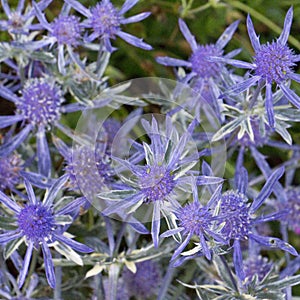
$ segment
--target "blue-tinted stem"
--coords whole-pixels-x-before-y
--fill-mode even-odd
[[[164,300],[169,286],[172,280],[175,269],[172,265],[173,264],[169,264],[167,271],[162,281],[161,281],[162,283],[158,295],[157,300]]]
[[[232,273],[224,256],[225,255],[221,255],[219,256],[227,272],[234,287],[237,292],[238,290],[238,286],[237,288],[236,282],[233,277]]]
[[[62,274],[62,270],[61,266],[56,266],[55,269],[56,284],[54,292],[54,300],[61,300],[62,298],[61,292]],[[60,259],[62,254],[56,253],[55,257],[58,259]]]
[[[250,101],[249,105],[249,109],[252,109],[254,106],[257,100],[259,94],[263,86],[263,82],[261,81],[259,81],[258,85],[253,95],[253,96]]]
[[[286,242],[288,242],[288,234],[287,225],[285,224],[281,224],[281,228],[280,228],[282,236],[282,239]],[[285,290],[286,296],[286,300],[291,300],[292,298],[292,289],[291,287],[287,287]],[[288,266],[290,262],[290,255],[289,253],[285,251],[285,255],[286,263]]]

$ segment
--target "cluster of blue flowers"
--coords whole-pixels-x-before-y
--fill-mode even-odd
[[[150,16],[150,11],[126,17],[139,0],[126,0],[121,8],[109,0],[103,0],[88,8],[76,0],[63,0],[59,14],[51,20],[45,15],[53,0],[32,1],[30,5],[24,0],[20,0],[16,8],[10,6],[7,0],[0,0],[5,18],[0,21],[0,31],[6,34],[6,41],[0,41],[0,98],[11,105],[0,115],[0,299],[129,299],[195,299],[196,295],[201,299],[292,299],[291,286],[300,284],[300,260],[297,250],[297,237],[300,233],[300,190],[296,181],[300,147],[287,129],[300,121],[300,98],[294,90],[294,84],[300,82],[300,75],[295,72],[300,56],[287,45],[293,18],[293,7],[288,10],[280,37],[262,45],[249,15],[246,22],[248,33],[254,52],[251,63],[234,59],[242,50],[237,49],[227,53],[225,49],[238,29],[239,21],[230,24],[214,44],[199,44],[183,19],[178,20],[179,29],[192,50],[188,59],[158,56],[155,63],[173,68],[176,81],[161,79],[134,80],[111,87],[106,72],[111,56],[116,51],[115,40],[120,38],[132,46],[149,51],[153,47],[141,39],[126,32],[126,25],[142,21]],[[270,161],[262,149],[267,146],[271,154],[282,149],[288,153],[288,160]],[[243,75],[239,75],[238,69],[246,69]]]

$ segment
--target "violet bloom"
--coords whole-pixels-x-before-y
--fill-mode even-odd
[[[211,57],[211,61],[218,63],[227,63],[240,68],[250,69],[253,73],[253,76],[246,80],[233,86],[224,93],[226,94],[235,93],[239,93],[258,83],[258,86],[261,88],[265,86],[266,94],[265,106],[270,127],[274,127],[275,121],[273,103],[273,98],[272,85],[275,84],[282,92],[289,101],[298,108],[300,108],[300,98],[296,93],[289,88],[289,81],[294,80],[300,83],[300,75],[293,72],[293,68],[296,62],[300,61],[300,56],[294,54],[293,50],[286,45],[290,31],[293,15],[293,10],[291,6],[286,16],[282,33],[276,41],[272,41],[272,43],[260,44],[258,35],[256,35],[252,21],[249,14],[247,18],[247,28],[251,43],[255,52],[252,63],[245,62],[216,56]]]
[[[64,100],[62,91],[58,85],[50,78],[34,78],[26,81],[22,91],[22,96],[18,97],[7,88],[2,85],[0,89],[0,95],[4,98],[12,102],[16,105],[16,115],[0,116],[0,128],[4,128],[21,121],[23,127],[20,132],[2,145],[0,147],[0,155],[1,157],[9,155],[14,150],[26,139],[30,132],[36,132],[37,142],[37,150],[39,173],[46,177],[49,177],[51,169],[51,162],[46,133],[50,126],[56,126],[63,130],[64,130],[64,126],[58,123],[58,121],[62,112],[67,112],[68,110],[63,107],[62,104]]]
[[[121,9],[117,9],[109,0],[102,0],[93,7],[89,9],[86,8],[76,0],[65,0],[65,2],[73,7],[77,11],[87,18],[84,22],[84,27],[93,29],[93,33],[87,37],[87,41],[91,42],[98,38],[102,41],[107,52],[112,52],[116,49],[111,46],[110,39],[114,39],[118,36],[130,44],[137,47],[147,50],[151,50],[152,47],[136,37],[122,31],[121,27],[122,25],[141,21],[149,16],[151,12],[144,12],[132,17],[126,18],[123,15],[135,5],[139,0],[126,0]]]
[[[24,11],[25,0],[19,0],[16,10],[12,10],[9,6],[7,0],[1,0],[2,7],[8,19],[9,20],[0,20],[0,30],[7,31],[11,34],[29,34],[30,30],[37,30],[41,29],[41,26],[37,24],[31,24],[35,17],[35,12],[33,8],[26,9],[24,14],[22,14],[23,9]],[[52,1],[53,0],[42,0],[37,4],[40,10],[45,10]]]
[[[283,216],[285,212],[274,213],[266,216],[258,216],[256,213],[263,203],[269,196],[272,193],[274,186],[278,180],[284,173],[284,168],[280,168],[272,173],[259,193],[252,203],[248,203],[248,199],[246,193],[248,182],[248,177],[246,169],[243,168],[238,182],[237,183],[237,190],[230,190],[226,192],[221,196],[220,203],[219,221],[222,226],[221,236],[229,242],[233,241],[233,247],[234,251],[233,256],[233,260],[236,271],[236,273],[242,282],[245,278],[245,272],[243,266],[243,260],[240,242],[248,239],[268,248],[278,248],[288,252],[293,255],[297,255],[297,251],[289,244],[277,238],[271,237],[265,237],[258,234],[253,230],[253,226],[269,221],[276,220]]]
[[[181,234],[185,236],[184,240],[176,250],[172,256],[171,261],[178,257],[186,247],[194,236],[197,236],[199,240],[199,244],[193,249],[189,251],[192,258],[196,253],[196,256],[204,255],[209,260],[212,258],[211,251],[212,250],[209,245],[212,240],[215,247],[218,243],[223,245],[227,242],[222,238],[216,225],[217,218],[215,209],[216,203],[219,199],[222,186],[221,185],[217,188],[205,207],[200,204],[196,184],[193,189],[193,202],[189,203],[182,207],[178,208],[175,214],[179,228],[172,229],[165,232],[160,237],[166,237],[171,235],[175,236],[179,234],[181,239]]]
[[[37,17],[39,19],[41,26],[49,32],[49,36],[40,41],[35,42],[25,45],[28,48],[35,50],[49,45],[53,46],[57,42],[58,58],[58,68],[61,73],[65,75],[65,70],[64,68],[66,63],[65,58],[64,50],[67,49],[69,55],[73,61],[82,67],[82,64],[73,51],[72,47],[76,47],[81,44],[82,31],[83,27],[81,23],[79,18],[73,15],[68,15],[70,9],[70,5],[64,5],[60,14],[52,23],[48,23],[45,16],[42,12],[37,3],[33,2]]]
[[[35,195],[32,186],[25,179],[25,185],[29,201],[25,206],[21,206],[0,191],[0,199],[1,203],[12,211],[14,215],[14,221],[12,224],[17,229],[0,234],[0,244],[4,245],[11,241],[15,241],[18,244],[24,241],[27,246],[24,263],[19,275],[18,282],[19,288],[23,285],[27,274],[33,250],[41,246],[44,259],[46,275],[49,285],[54,289],[56,282],[52,257],[49,247],[53,246],[61,253],[70,253],[69,259],[73,257],[74,261],[78,263],[77,255],[73,250],[85,253],[89,253],[94,250],[76,241],[71,239],[64,234],[65,224],[71,224],[73,220],[71,214],[81,206],[84,202],[84,198],[79,198],[58,209],[55,205],[54,200],[63,187],[69,177],[65,175],[56,181],[46,193],[43,201],[38,200]],[[78,260],[82,263],[81,259]]]
[[[183,80],[186,82],[193,78],[195,79],[195,84],[193,87],[198,92],[207,100],[210,100],[215,98],[212,92],[214,88],[211,84],[210,79],[218,80],[221,74],[224,69],[223,65],[217,62],[211,62],[207,60],[210,56],[214,56],[228,58],[232,58],[240,50],[233,51],[225,55],[223,49],[225,47],[232,37],[237,28],[239,21],[234,22],[224,31],[215,44],[210,44],[202,45],[197,43],[195,38],[192,34],[183,20],[179,19],[179,26],[180,30],[189,44],[192,50],[192,53],[188,60],[177,59],[168,57],[157,57],[157,62],[166,66],[181,67],[185,67],[191,70],[191,73],[186,76]]]
[[[173,125],[170,118],[166,119],[165,129],[160,127],[153,116],[151,125],[148,121],[142,120],[142,124],[151,141],[150,145],[146,143],[142,145],[135,143],[134,146],[144,153],[146,164],[140,164],[129,160],[112,157],[113,161],[117,161],[124,169],[132,174],[120,177],[121,179],[128,187],[121,190],[116,190],[106,193],[102,193],[98,196],[104,200],[111,200],[111,204],[103,211],[103,215],[109,215],[115,213],[125,216],[128,210],[136,210],[140,207],[144,207],[153,206],[152,221],[152,236],[154,244],[157,248],[159,240],[160,222],[161,214],[168,220],[168,224],[170,224],[168,217],[169,213],[180,207],[178,200],[183,200],[182,190],[187,194],[193,192],[186,187],[192,184],[192,174],[191,169],[196,165],[199,160],[199,152],[191,153],[188,143],[191,141],[191,135],[197,122],[194,121],[190,124],[186,132],[180,136],[176,129]],[[194,173],[198,185],[221,183],[222,179],[210,176],[197,176],[198,172]]]

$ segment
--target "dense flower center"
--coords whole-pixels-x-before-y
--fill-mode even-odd
[[[220,215],[224,217],[220,221],[223,225],[221,232],[225,238],[229,239],[243,239],[247,238],[250,230],[250,226],[251,222],[249,214],[249,205],[247,205],[247,199],[244,195],[234,191],[228,191],[222,195],[221,202],[220,211]]]
[[[57,38],[58,44],[64,44],[76,46],[80,37],[80,27],[79,20],[77,17],[73,16],[60,16],[53,22],[52,27],[52,31],[53,29],[52,35]]]
[[[210,44],[212,45],[199,45],[197,49],[194,52],[189,59],[192,65],[192,69],[196,74],[202,78],[218,77],[222,67],[221,66],[220,64],[214,62],[210,62],[206,59],[211,56],[222,56],[223,52],[224,51],[220,49],[215,46],[216,45]]]
[[[256,65],[255,74],[256,75],[260,76],[264,79],[269,83],[274,82],[278,84],[287,79],[289,74],[292,72],[292,67],[295,65],[293,61],[294,56],[292,50],[286,46],[275,42],[263,44],[257,52],[254,57],[254,61]]]
[[[162,200],[168,195],[169,195],[174,188],[176,184],[176,182],[173,175],[162,166],[152,166],[147,168],[143,178],[140,179],[140,183],[141,189],[145,196],[147,202],[151,202],[155,201]]]
[[[17,104],[18,109],[28,122],[34,125],[42,125],[51,124],[59,118],[60,112],[60,107],[63,100],[60,89],[54,84],[46,82],[46,80],[41,78],[42,79],[35,78],[27,81],[22,92],[23,96]]]
[[[0,190],[2,191],[6,189],[7,188],[11,188],[18,184],[19,183],[21,178],[19,174],[19,172],[22,168],[22,161],[19,155],[17,155],[13,154],[13,155],[4,158],[0,158]]]
[[[102,1],[102,2],[97,4],[96,6],[91,9],[91,13],[92,15],[90,19],[91,25],[93,29],[97,34],[101,36],[103,35],[107,35],[111,37],[113,36],[119,31],[120,27],[120,17],[116,9],[111,3],[106,1]]]
[[[177,217],[179,221],[179,226],[184,228],[186,234],[191,233],[198,235],[202,232],[203,232],[211,226],[212,219],[212,215],[211,214],[208,210],[207,208],[199,207],[201,206],[197,203],[193,202],[193,203],[188,204],[181,208],[179,210],[176,214]]]
[[[44,206],[40,204],[29,204],[22,209],[18,216],[18,224],[20,229],[29,241],[33,242],[36,245],[40,244],[42,241],[47,240],[51,238],[51,234],[55,227],[55,222],[54,217],[51,210]]]

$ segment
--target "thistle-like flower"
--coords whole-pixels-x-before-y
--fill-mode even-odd
[[[2,7],[8,19],[6,20],[0,20],[0,30],[4,31],[8,31],[9,33],[14,35],[19,34],[29,34],[30,30],[38,30],[42,27],[37,24],[32,24],[35,17],[35,12],[33,8],[27,7],[23,15],[23,13],[25,2],[24,0],[19,0],[16,10],[12,10],[9,5],[7,0],[1,0]],[[42,0],[37,4],[40,10],[45,10],[52,1],[53,0]]]
[[[212,256],[211,254],[212,250],[208,243],[214,240],[214,244],[224,244],[226,243],[216,226],[217,214],[215,209],[217,200],[219,200],[221,191],[222,185],[217,188],[208,202],[205,206],[200,204],[196,183],[193,188],[193,202],[189,203],[182,207],[178,208],[175,214],[179,228],[172,229],[165,232],[160,237],[166,237],[172,235],[175,237],[179,235],[181,241],[181,235],[185,236],[184,240],[175,251],[170,261],[172,261],[179,256],[189,243],[194,236],[198,237],[199,241],[198,245],[193,249],[189,251],[191,257],[196,254],[197,256],[203,255],[210,260]]]
[[[34,50],[50,45],[52,46],[57,42],[58,58],[58,68],[60,72],[64,74],[66,73],[65,68],[66,63],[64,51],[66,48],[69,55],[74,62],[82,68],[82,64],[73,51],[72,47],[76,47],[81,44],[83,26],[80,22],[79,18],[73,15],[67,15],[70,8],[69,6],[65,4],[59,16],[51,23],[49,23],[39,7],[34,1],[33,3],[36,14],[41,26],[49,32],[49,36],[44,38],[42,41],[32,42],[24,46],[28,48]]]
[[[288,11],[285,19],[283,31],[277,40],[261,45],[258,37],[255,32],[251,18],[248,14],[247,21],[247,28],[251,43],[255,52],[252,63],[245,62],[227,58],[215,56],[211,56],[210,60],[216,63],[226,63],[241,68],[250,69],[253,74],[250,78],[235,85],[228,89],[224,94],[239,93],[256,84],[261,88],[265,86],[266,92],[265,107],[267,114],[270,127],[274,127],[275,123],[273,103],[273,98],[272,85],[275,84],[277,88],[279,88],[289,101],[298,108],[300,108],[300,99],[298,95],[289,88],[289,81],[294,80],[300,83],[300,75],[293,72],[293,68],[300,59],[299,55],[294,54],[293,50],[286,46],[293,18],[293,11],[292,7]]]
[[[192,49],[192,53],[187,61],[185,60],[167,57],[156,57],[157,62],[163,65],[177,67],[185,67],[192,71],[181,80],[185,83],[193,79],[192,86],[198,94],[195,98],[195,102],[200,101],[202,97],[216,108],[218,107],[216,98],[214,94],[215,85],[213,81],[220,82],[220,75],[225,69],[223,65],[217,62],[212,62],[207,60],[210,56],[214,56],[227,58],[231,58],[237,54],[238,50],[229,53],[225,55],[223,49],[225,47],[232,37],[237,28],[239,21],[234,22],[224,31],[215,44],[202,45],[197,43],[195,38],[192,34],[183,20],[179,18],[179,26],[180,30]]]
[[[129,187],[126,190],[114,191],[106,193],[102,193],[98,196],[105,200],[114,200],[114,203],[108,206],[102,213],[106,215],[116,213],[126,215],[126,211],[132,207],[136,210],[142,206],[144,207],[153,206],[152,221],[152,236],[154,244],[157,248],[158,244],[160,227],[160,220],[161,214],[167,218],[170,213],[180,207],[178,200],[183,200],[184,195],[179,197],[183,190],[188,194],[193,190],[186,188],[192,184],[192,175],[191,170],[197,163],[199,159],[199,153],[190,153],[188,142],[191,140],[191,136],[197,121],[192,122],[185,133],[180,137],[178,131],[173,126],[170,118],[166,119],[165,129],[159,127],[155,118],[153,116],[151,125],[148,121],[142,120],[142,124],[147,134],[151,140],[151,144],[143,143],[143,145],[135,143],[134,146],[138,148],[144,155],[146,162],[144,165],[137,164],[141,161],[136,162],[112,157],[112,159],[116,161],[124,168],[129,171],[132,175],[122,176],[121,180]],[[198,185],[211,184],[223,182],[221,178],[198,175],[197,170],[194,174]]]
[[[68,112],[68,108],[61,105],[64,102],[63,93],[59,86],[50,78],[33,78],[26,81],[22,91],[22,96],[18,97],[6,87],[1,86],[0,95],[4,98],[14,103],[16,107],[16,111],[15,115],[4,116],[0,116],[0,128],[5,128],[22,120],[23,129],[13,137],[0,146],[0,155],[1,157],[9,155],[14,150],[26,139],[30,132],[36,132],[37,142],[37,150],[39,173],[45,177],[49,177],[51,168],[51,162],[48,144],[46,137],[46,131],[52,126],[60,127],[63,131],[64,126],[58,123],[62,112]]]
[[[281,218],[286,212],[273,213],[265,216],[258,216],[257,211],[272,192],[277,181],[283,174],[285,168],[280,168],[273,172],[257,196],[252,203],[249,203],[246,193],[248,182],[248,176],[247,171],[243,168],[238,182],[237,183],[237,190],[229,190],[223,194],[220,200],[219,222],[223,227],[220,233],[225,240],[229,243],[233,240],[233,247],[234,251],[233,256],[233,260],[237,275],[242,282],[245,278],[245,273],[243,267],[243,263],[242,252],[240,242],[249,239],[265,247],[274,248],[278,248],[288,252],[293,255],[297,255],[297,251],[289,244],[277,238],[271,237],[265,237],[258,234],[253,230],[254,226],[262,223]]]
[[[13,225],[17,229],[0,234],[0,244],[4,245],[11,241],[14,241],[19,244],[23,241],[26,243],[27,247],[23,266],[20,272],[18,282],[19,288],[23,285],[27,274],[33,249],[41,246],[44,258],[46,275],[49,285],[54,289],[56,282],[52,257],[49,247],[54,246],[56,250],[65,255],[68,255],[68,259],[72,259],[77,263],[82,264],[81,258],[73,250],[85,253],[94,251],[85,245],[71,239],[64,234],[65,229],[64,225],[71,224],[73,220],[71,214],[84,204],[85,199],[79,198],[69,203],[63,207],[58,208],[54,202],[57,195],[61,190],[69,177],[65,174],[53,184],[46,194],[43,201],[38,200],[35,195],[32,187],[25,178],[25,185],[29,201],[23,206],[21,206],[0,191],[0,202],[10,210],[11,210],[14,216]]]
[[[91,42],[98,38],[103,42],[106,51],[113,53],[114,49],[111,44],[110,39],[115,39],[117,35],[128,43],[140,48],[151,51],[152,47],[141,40],[129,34],[122,31],[121,27],[122,25],[141,21],[149,16],[150,12],[143,13],[127,18],[126,19],[123,15],[135,5],[139,0],[126,0],[121,9],[117,9],[109,0],[102,0],[93,7],[89,9],[86,8],[78,2],[74,0],[66,0],[65,2],[72,6],[76,10],[87,18],[84,22],[84,27],[93,29],[93,33],[87,38],[87,42]]]

